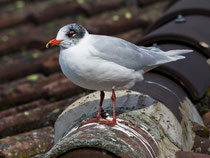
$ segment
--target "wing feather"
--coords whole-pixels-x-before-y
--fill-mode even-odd
[[[126,41],[119,38],[108,36],[91,35],[91,43],[94,47],[95,51],[92,51],[92,55],[104,59],[102,60],[107,60],[115,63],[130,69],[139,70],[147,69],[145,68],[147,67],[151,68],[151,67],[172,61],[172,59],[171,59],[165,55],[163,51],[157,48],[153,47],[142,47],[136,46],[136,45]]]

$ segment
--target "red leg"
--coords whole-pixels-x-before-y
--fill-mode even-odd
[[[107,120],[103,121],[100,121],[101,124],[105,124],[114,125],[112,126],[116,125],[116,97],[114,89],[112,89],[112,96],[111,97],[113,105],[113,120],[111,121],[105,121]]]
[[[99,122],[101,118],[101,114],[102,106],[105,94],[103,91],[100,91],[100,101],[99,108],[96,118],[94,118],[83,123],[82,125],[84,125],[90,123]]]
[[[105,94],[103,91],[100,91],[100,97],[101,97],[100,101],[99,108],[96,118],[98,118],[100,120],[101,118],[101,114],[102,106]]]

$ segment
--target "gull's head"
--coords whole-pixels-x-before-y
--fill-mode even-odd
[[[58,45],[63,49],[65,49],[71,47],[75,45],[88,33],[86,29],[80,25],[76,24],[70,24],[61,28],[58,32],[56,38],[48,42],[46,46],[47,48],[52,47],[56,45]]]

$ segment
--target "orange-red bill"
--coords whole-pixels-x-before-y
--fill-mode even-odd
[[[64,40],[60,40],[52,39],[54,40],[50,40],[46,45],[46,48],[49,48],[59,44]]]

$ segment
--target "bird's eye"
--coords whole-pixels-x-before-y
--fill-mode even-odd
[[[70,31],[68,34],[68,37],[74,37],[75,36],[75,32],[74,31]]]

